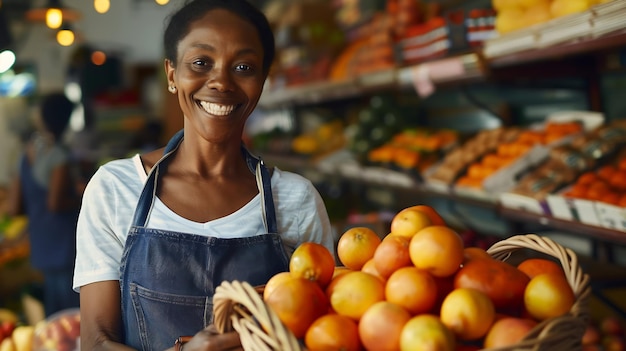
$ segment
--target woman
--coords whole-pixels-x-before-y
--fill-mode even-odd
[[[14,216],[25,213],[28,219],[28,228],[30,247],[30,260],[34,268],[41,272],[44,278],[43,295],[44,308],[46,317],[65,309],[79,307],[79,296],[71,289],[76,245],[75,235],[80,201],[80,194],[77,180],[72,175],[72,156],[70,150],[63,142],[63,136],[68,126],[74,105],[62,92],[55,92],[44,95],[40,105],[38,130],[25,146],[25,153],[20,159],[19,176],[15,178],[10,189],[9,215]]]
[[[275,273],[288,270],[289,255],[301,242],[312,241],[321,243],[333,251],[333,240],[328,216],[320,196],[310,182],[301,176],[276,169],[272,171],[245,149],[241,140],[245,122],[257,104],[274,55],[274,40],[266,17],[244,0],[194,0],[185,5],[172,16],[164,34],[165,66],[169,92],[176,95],[184,115],[184,127],[165,148],[128,159],[112,161],[99,169],[88,184],[84,197],[77,232],[78,243],[74,286],[81,294],[81,348],[85,350],[163,350],[171,348],[177,336],[195,335],[184,347],[185,351],[241,349],[237,334],[216,335],[212,326],[212,297],[215,288],[224,280],[245,280],[254,285],[264,283]]]

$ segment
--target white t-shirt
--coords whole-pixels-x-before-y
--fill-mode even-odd
[[[81,286],[98,281],[119,280],[121,257],[139,196],[147,177],[138,154],[133,157],[112,161],[100,167],[87,185],[77,227],[77,252],[73,288],[78,292]],[[301,243],[311,241],[323,244],[335,255],[335,240],[325,206],[320,195],[309,180],[297,174],[275,168],[271,179],[272,191],[276,212],[278,230],[288,255]],[[260,195],[258,195],[237,211],[227,216],[204,223],[193,222],[178,215],[168,208],[157,198],[146,227],[225,238],[259,235],[266,232],[263,224]]]

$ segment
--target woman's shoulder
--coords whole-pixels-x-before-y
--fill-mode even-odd
[[[122,181],[135,178],[139,179],[140,174],[139,171],[142,170],[141,160],[139,154],[130,157],[110,160],[103,162],[96,172],[94,176],[106,179],[117,179]]]
[[[311,181],[303,176],[299,174],[289,171],[282,170],[276,167],[274,167],[272,178],[272,186],[275,187],[275,186],[281,189],[286,189],[292,191],[297,189],[306,190],[313,186]]]

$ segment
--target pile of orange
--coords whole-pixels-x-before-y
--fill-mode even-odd
[[[424,204],[405,208],[396,214],[391,223],[391,232],[382,238],[368,227],[354,227],[344,232],[338,242],[337,253],[342,266],[335,266],[329,251],[319,244],[305,243],[298,247],[292,255],[289,272],[279,273],[268,281],[264,291],[264,300],[296,337],[302,339],[308,351],[329,350],[443,350],[476,350],[516,344],[541,321],[568,313],[576,298],[559,263],[548,258],[526,259],[516,266],[492,258],[485,250],[475,247],[465,247],[460,237],[433,208]]]
[[[589,171],[580,175],[570,189],[565,194],[566,196],[602,202],[622,207],[626,207],[626,152],[613,162],[605,165],[594,171]]]
[[[543,130],[523,130],[514,141],[500,143],[495,151],[487,154],[480,160],[469,165],[466,174],[458,179],[456,184],[460,186],[482,189],[484,180],[506,166],[508,166],[525,155],[536,145],[548,145],[567,136],[582,132],[582,125],[577,122],[548,122]]]

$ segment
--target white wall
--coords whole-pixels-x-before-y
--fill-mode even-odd
[[[99,14],[93,9],[93,0],[63,0],[64,5],[79,11],[82,15],[81,20],[73,25],[80,36],[80,40],[95,47],[120,53],[125,63],[160,63],[162,59],[162,48],[161,39],[166,17],[176,9],[181,0],[172,0],[168,5],[160,6],[152,0],[111,0],[111,9],[105,14]],[[77,44],[67,47],[62,47],[56,43],[53,30],[49,29],[42,23],[33,23],[24,28],[20,27],[19,32],[15,39],[19,41],[17,45],[17,58],[19,62],[32,62],[36,64],[39,82],[39,92],[62,88],[70,54],[75,50]],[[46,2],[42,0],[33,4],[42,6]]]

